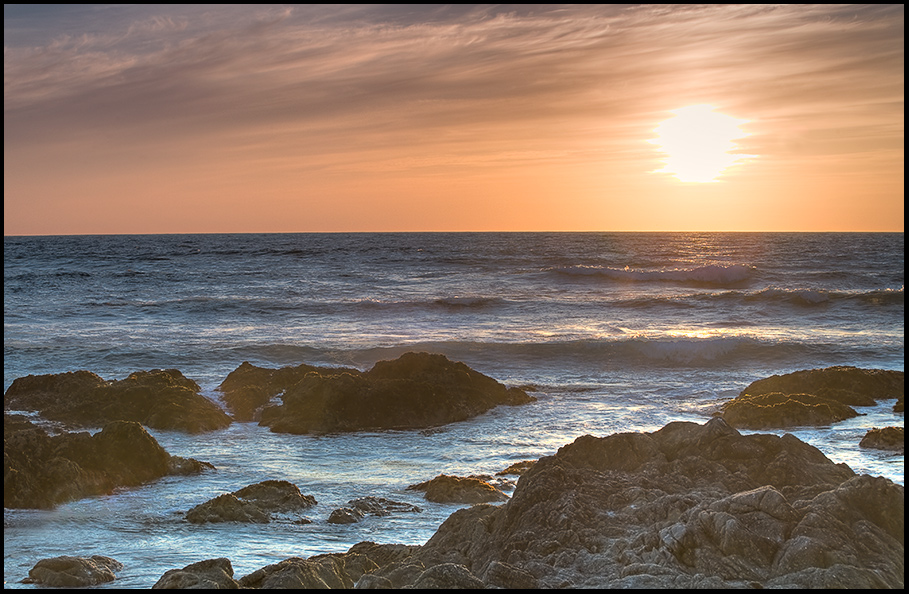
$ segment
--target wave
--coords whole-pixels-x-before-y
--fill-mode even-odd
[[[351,301],[323,302],[313,302],[309,305],[314,308],[321,308],[327,313],[338,313],[347,310],[412,311],[423,310],[444,310],[454,312],[462,310],[477,311],[507,305],[512,302],[504,298],[492,296],[451,296],[412,300],[401,300],[370,298]]]
[[[250,360],[305,363],[356,367],[366,369],[379,360],[393,359],[410,350],[444,354],[452,359],[482,365],[496,363],[512,366],[536,365],[569,368],[577,364],[627,368],[632,367],[676,367],[721,368],[739,364],[767,364],[789,367],[800,364],[810,365],[843,363],[854,357],[880,358],[887,347],[876,346],[867,353],[860,347],[832,343],[773,340],[744,336],[707,338],[646,338],[642,337],[534,342],[425,341],[379,346],[348,347],[338,346],[331,348],[282,344],[236,346],[235,354]]]
[[[769,287],[755,291],[728,291],[709,293],[697,293],[686,295],[658,295],[639,297],[617,301],[615,305],[631,308],[659,307],[692,308],[708,303],[779,304],[808,307],[842,303],[850,303],[877,306],[904,305],[904,289],[881,289],[862,291],[841,291],[812,288],[789,288]]]
[[[770,287],[757,292],[745,294],[743,299],[750,301],[784,302],[792,304],[809,306],[840,302],[853,302],[871,305],[902,305],[904,301],[904,289],[880,289],[864,291],[842,291],[804,288],[787,289],[774,287]]]
[[[671,282],[687,284],[708,285],[726,285],[743,283],[750,280],[756,271],[755,267],[743,264],[732,265],[710,265],[691,268],[682,268],[662,270],[646,270],[634,269],[628,266],[620,268],[580,265],[548,269],[557,275],[578,278],[587,278],[600,279],[619,282]]]

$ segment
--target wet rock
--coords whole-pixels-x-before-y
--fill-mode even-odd
[[[285,513],[313,507],[317,502],[313,496],[303,495],[297,486],[287,481],[281,480],[267,480],[243,488],[233,493],[236,497],[255,504],[260,508],[268,512]]]
[[[902,398],[904,391],[904,372],[898,371],[875,369],[865,369],[848,366],[836,366],[820,369],[804,370],[782,375],[776,375],[753,382],[743,390],[742,394],[760,395],[775,392],[786,394],[810,394],[851,406],[872,406],[878,400],[885,399]]]
[[[359,522],[365,515],[364,513],[356,509],[347,507],[343,507],[332,511],[327,521],[333,524],[350,524]]]
[[[868,431],[859,444],[861,447],[903,452],[904,450],[904,427],[887,427],[885,428],[874,428]]]
[[[448,475],[440,475],[435,478],[424,482],[408,486],[408,490],[424,491],[426,500],[438,503],[469,503],[473,504],[480,503],[504,501],[508,499],[507,495],[483,480],[471,477],[460,477]]]
[[[68,433],[50,436],[42,429],[31,425],[15,424],[16,429],[4,427],[4,508],[51,508],[60,503],[85,497],[111,493],[116,487],[141,485],[170,474],[186,474],[212,468],[211,464],[169,455],[141,425],[135,422],[116,421],[106,425],[103,430],[93,435],[86,432]]]
[[[234,572],[230,561],[224,558],[206,560],[191,564],[181,569],[168,570],[152,587],[152,589],[239,589],[239,583],[233,579]]]
[[[272,517],[253,503],[240,500],[232,492],[218,496],[189,510],[185,516],[188,522],[197,524],[206,523],[236,522],[251,523],[269,523]]]
[[[820,451],[790,435],[743,435],[717,417],[703,425],[676,421],[653,433],[625,433],[603,437],[583,436],[540,461],[522,476],[511,499],[501,506],[482,504],[459,510],[447,519],[428,542],[403,561],[386,565],[363,577],[359,587],[413,587],[430,568],[457,565],[489,587],[665,588],[830,587],[875,587],[902,588],[904,556],[903,487],[883,478],[857,476],[845,465],[832,463]]]
[[[88,558],[84,557],[63,556],[40,560],[29,572],[29,576],[22,583],[33,583],[51,587],[86,587],[112,581],[116,578],[115,573],[123,569],[123,564],[109,557],[98,555],[94,555]]]
[[[267,523],[271,521],[273,513],[289,513],[314,506],[316,502],[314,497],[302,494],[297,486],[287,481],[277,480],[268,480],[242,488],[234,492],[220,495],[189,510],[186,514],[187,521],[194,523],[243,522],[250,523]]]
[[[262,368],[244,361],[237,369],[231,372],[218,388],[223,394],[224,401],[235,420],[242,421],[256,420],[262,408],[269,404],[271,398],[282,393],[297,383],[310,372],[331,374],[344,373],[359,374],[359,370],[348,368],[328,368],[304,364],[276,369]]]
[[[333,510],[328,520],[329,523],[342,524],[356,523],[368,515],[381,516],[387,516],[393,513],[418,513],[423,511],[420,507],[409,504],[371,496],[348,501],[348,507]]]
[[[370,371],[351,373],[309,372],[282,395],[283,404],[262,409],[260,425],[269,426],[272,431],[303,434],[385,429],[420,429],[468,419],[501,404],[516,405],[536,400],[518,388],[509,388],[461,363],[451,361],[442,355],[422,353],[406,353],[396,360],[378,362]]]
[[[762,394],[743,394],[722,406],[722,418],[731,425],[738,428],[755,429],[780,428],[802,426],[823,426],[857,416],[857,412],[849,406],[833,400],[809,394],[787,394],[774,392]]]
[[[175,369],[134,372],[123,380],[106,381],[93,373],[86,371],[23,377],[15,380],[5,394],[4,403],[5,410],[15,409],[37,411],[45,418],[76,427],[98,427],[117,420],[134,421],[155,429],[184,431],[194,433],[224,428],[232,421],[218,406],[200,394],[200,386]]]

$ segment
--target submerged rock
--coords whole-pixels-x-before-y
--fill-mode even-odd
[[[472,504],[505,501],[509,499],[507,495],[487,482],[475,477],[460,477],[448,475],[440,475],[431,480],[408,486],[408,490],[424,491],[426,500],[438,503],[468,503]]]
[[[871,406],[881,399],[902,398],[904,389],[904,372],[878,369],[863,369],[845,366],[837,366],[822,369],[804,370],[782,375],[776,375],[753,382],[741,392],[739,396],[723,405],[721,415],[729,423],[735,427],[753,429],[778,428],[808,425],[826,425],[859,415],[851,406]]]
[[[420,507],[409,504],[371,496],[367,496],[349,501],[347,506],[332,511],[328,520],[329,523],[340,524],[356,523],[368,515],[381,516],[387,516],[393,513],[418,513],[423,511]]]
[[[396,360],[379,362],[368,372],[344,373],[309,372],[282,395],[283,404],[266,408],[262,411],[260,425],[269,426],[272,431],[301,434],[386,429],[413,429],[431,427],[468,419],[501,404],[515,405],[528,403],[536,400],[520,389],[507,387],[459,362],[452,362],[442,355],[423,353],[406,353]]]
[[[859,445],[861,447],[886,450],[904,452],[904,427],[887,427],[885,428],[873,428],[866,433]]]
[[[14,423],[4,429],[4,508],[51,508],[60,503],[85,497],[111,493],[116,487],[141,485],[166,475],[194,473],[213,466],[207,463],[171,456],[157,442],[139,423],[125,421],[116,421],[105,425],[103,430],[93,435],[87,432],[71,433],[50,436],[42,429],[30,424]]]
[[[217,405],[201,395],[199,385],[175,369],[134,372],[123,380],[105,381],[94,373],[82,371],[16,378],[4,396],[4,408],[37,411],[45,418],[77,427],[98,427],[117,420],[134,421],[155,429],[184,431],[195,433],[227,427],[232,421]]]
[[[94,555],[89,558],[83,557],[62,556],[40,560],[29,572],[29,577],[23,580],[23,583],[33,583],[51,587],[87,587],[116,580],[115,572],[123,570],[123,564],[109,557],[98,555]]]
[[[233,579],[234,572],[230,561],[224,558],[206,560],[191,564],[181,569],[168,570],[152,587],[152,589],[239,589],[239,583]]]
[[[267,523],[271,521],[273,513],[289,513],[312,507],[317,503],[314,497],[302,494],[297,486],[287,481],[277,480],[269,480],[250,485],[232,493],[222,494],[189,510],[186,514],[187,521],[194,523],[244,522],[251,523]]]
[[[413,587],[429,568],[456,565],[465,570],[449,570],[492,587],[660,588],[729,587],[817,588],[821,587],[902,588],[904,558],[903,487],[886,479],[855,475],[845,464],[833,464],[820,451],[790,435],[743,435],[717,417],[703,425],[676,421],[653,433],[621,433],[604,437],[582,436],[550,457],[544,457],[521,477],[512,498],[503,505],[481,504],[452,513],[427,543],[401,562],[384,566],[361,578],[358,587]]]

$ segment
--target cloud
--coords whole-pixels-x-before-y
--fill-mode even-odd
[[[90,139],[151,148],[185,144],[219,150],[283,151],[337,166],[349,154],[349,164],[377,158],[376,150],[398,151],[388,158],[399,164],[481,161],[486,150],[498,155],[548,154],[556,161],[594,152],[601,159],[624,159],[670,109],[693,103],[713,103],[757,123],[749,153],[796,146],[778,139],[780,134],[799,136],[804,151],[813,146],[810,132],[841,126],[873,149],[873,138],[901,135],[903,10],[901,6],[736,6],[415,7],[401,6],[271,8],[135,7],[68,15],[74,26],[53,20],[52,39],[37,39],[42,16],[18,15],[5,20],[4,82],[5,148]],[[100,16],[107,19],[106,26],[88,26]]]

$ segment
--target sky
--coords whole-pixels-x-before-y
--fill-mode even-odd
[[[301,5],[4,5],[4,235],[259,232],[444,231],[904,231],[904,9],[902,5]]]

